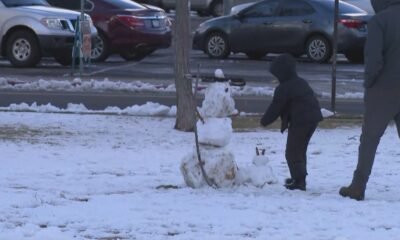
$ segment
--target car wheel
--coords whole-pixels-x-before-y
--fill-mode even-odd
[[[265,57],[268,54],[265,52],[247,52],[246,54],[248,58],[255,60],[259,60]]]
[[[134,50],[130,50],[123,52],[121,52],[120,55],[124,60],[129,61],[139,61],[141,60],[155,51],[155,49],[139,50],[132,49]]]
[[[363,63],[364,61],[364,55],[362,51],[350,51],[345,53],[345,57],[350,61],[348,62],[355,63]]]
[[[92,49],[91,56],[92,61],[97,62],[101,62],[105,61],[108,57],[109,55],[110,49],[107,37],[102,33],[100,32],[97,33],[99,34],[95,37],[94,42]]]
[[[219,59],[223,59],[228,57],[230,53],[230,50],[228,42],[226,36],[220,33],[213,33],[208,36],[206,43],[206,49],[205,47],[206,52],[210,58]]]
[[[12,65],[18,67],[32,67],[36,66],[39,62],[41,58],[40,46],[36,37],[32,32],[25,30],[20,30],[11,34],[7,41],[6,49],[7,56]]]
[[[210,12],[212,16],[217,17],[222,16],[223,14],[223,5],[222,0],[215,0],[211,3],[210,7],[210,11],[208,12]]]
[[[307,41],[306,48],[306,52],[308,56],[312,61],[320,63],[324,63],[328,61],[330,59],[332,52],[330,45],[328,41],[325,37],[321,36],[313,36]]]

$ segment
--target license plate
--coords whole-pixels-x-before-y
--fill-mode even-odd
[[[152,26],[155,28],[159,28],[160,26],[160,21],[158,20],[152,20]]]

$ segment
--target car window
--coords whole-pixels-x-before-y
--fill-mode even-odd
[[[112,6],[113,6],[119,9],[146,9],[146,7],[133,1],[129,0],[103,0],[103,2],[105,2]]]
[[[17,1],[13,0],[1,0],[2,3],[7,7],[11,7],[28,6],[46,6],[49,4],[44,0],[21,0]]]
[[[51,5],[56,7],[68,9],[73,10],[80,10],[81,8],[81,4],[80,0],[67,0],[69,1],[63,0],[47,0],[47,2]],[[84,5],[84,9],[87,10],[92,10],[94,6],[92,2],[89,0],[85,0]]]
[[[369,0],[345,0],[345,2],[349,3],[369,13],[374,13],[374,11],[371,4]]]
[[[67,0],[69,1],[61,0],[47,0],[50,4],[51,5],[57,7],[68,9],[75,10],[80,9],[80,0]]]
[[[272,0],[268,1],[264,1],[258,4],[256,4],[249,8],[245,10],[244,9],[243,16],[246,17],[265,17],[274,16],[278,7],[280,1],[278,0]]]
[[[339,1],[339,12],[340,14],[357,13],[365,13],[365,11],[353,5],[349,4],[345,2]],[[334,11],[334,1],[320,1],[320,2],[324,7],[330,11]]]
[[[303,1],[299,0],[289,0],[285,1],[281,8],[279,16],[302,16],[311,14],[315,12],[314,8],[309,4]]]

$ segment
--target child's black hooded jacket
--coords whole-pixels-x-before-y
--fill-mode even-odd
[[[281,128],[281,132],[283,132],[287,129],[289,125],[294,126],[317,123],[323,119],[318,101],[313,91],[306,81],[298,76],[296,70],[296,61],[290,54],[283,54],[272,62],[270,68],[270,72],[277,77],[280,83],[275,90],[272,102],[263,116],[261,120],[261,125],[266,126],[270,124],[280,117],[282,122]]]

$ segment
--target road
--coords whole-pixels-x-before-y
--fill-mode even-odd
[[[118,56],[112,56],[104,63],[94,63],[86,67],[82,80],[102,80],[107,79],[113,81],[140,81],[154,83],[170,84],[174,83],[173,64],[173,48],[159,50],[141,61],[135,62],[126,62]],[[25,102],[30,103],[35,102],[45,104],[49,102],[56,106],[63,107],[69,102],[83,103],[91,109],[100,109],[109,105],[123,107],[144,103],[148,101],[158,102],[168,105],[175,105],[174,95],[156,94],[136,94],[132,95],[117,92],[95,93],[45,92],[2,91],[0,95],[0,106],[7,106],[12,102],[16,103]],[[248,85],[257,86],[276,86],[276,80],[268,71],[269,64],[276,55],[269,55],[263,59],[258,61],[248,59],[242,54],[235,54],[224,60],[210,60],[202,51],[191,51],[191,74],[197,74],[197,66],[200,66],[200,75],[205,76],[212,76],[216,68],[223,69],[226,76],[244,79]],[[37,68],[20,69],[14,68],[4,59],[0,59],[0,77],[7,79],[22,81],[35,81],[39,79],[50,80],[71,80],[76,77],[69,67],[60,66],[51,59],[44,59]],[[304,56],[299,58],[297,68],[300,76],[308,80],[310,84],[319,96],[329,96],[331,92],[331,64],[318,64],[310,62]],[[339,97],[362,92],[363,65],[348,63],[344,57],[339,55],[337,70],[337,79],[336,90]],[[248,96],[237,98],[237,104],[239,109],[246,112],[263,112],[268,101],[263,97]],[[363,111],[360,99],[340,100],[337,104],[337,110],[347,113],[359,113]],[[323,106],[330,109],[330,98],[323,97],[321,101]],[[192,17],[192,26],[196,26],[204,19]]]

